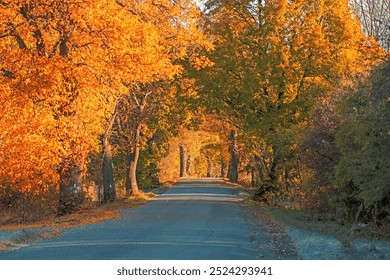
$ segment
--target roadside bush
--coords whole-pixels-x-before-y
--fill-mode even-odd
[[[347,209],[354,214],[355,221],[382,223],[389,219],[390,211],[390,131],[390,60],[379,66],[356,92],[345,97],[340,105],[340,109],[342,123],[336,134],[335,141],[341,157],[335,167],[333,182],[338,188],[339,198]]]

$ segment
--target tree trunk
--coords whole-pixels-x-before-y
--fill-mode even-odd
[[[254,166],[251,166],[251,187],[255,187],[255,180],[256,182],[255,177],[255,170]]]
[[[182,143],[179,147],[180,151],[180,177],[186,177],[187,175],[187,164],[188,156],[187,149]]]
[[[128,172],[128,182],[126,185],[126,195],[128,196],[132,195],[134,196],[139,194],[139,191],[137,183],[137,177],[136,175],[137,171],[137,167],[140,151],[140,138],[141,126],[142,125],[138,124],[134,135],[134,143],[133,152],[129,154],[128,160],[129,164],[127,174]]]
[[[269,181],[273,183],[276,183],[277,177],[276,170],[278,162],[279,161],[275,158],[274,158],[271,164],[271,166],[268,173]]]
[[[230,182],[237,183],[238,181],[238,166],[239,160],[238,156],[237,137],[237,133],[235,130],[231,130],[229,138],[230,144],[229,150],[230,156],[230,161],[229,180]]]
[[[187,151],[188,156],[187,154],[187,158],[186,171],[186,176],[191,176],[191,172],[190,170],[191,164],[191,160],[190,153],[189,155]]]
[[[129,163],[126,171],[127,175],[126,182],[126,196],[135,196],[139,194],[139,189],[138,189],[136,172],[137,170],[137,166],[139,154],[139,147],[134,149],[136,150],[135,151],[129,155]]]
[[[129,196],[131,195],[131,188],[130,173],[131,157],[131,153],[127,153],[126,156],[126,175],[125,179],[126,195]]]
[[[221,163],[221,174],[220,174],[222,178],[225,178],[225,171],[226,165],[225,161],[222,160]]]
[[[157,163],[156,162],[152,162],[154,163],[151,163],[151,167],[153,171],[152,172],[151,176],[152,176],[153,187],[159,187],[160,185],[159,175],[159,171],[157,167]]]
[[[259,156],[255,156],[254,158],[255,164],[255,168],[257,172],[257,178],[260,182],[264,182],[265,180],[265,175],[264,175],[266,171],[265,170],[264,162]]]
[[[103,141],[103,149],[104,147],[103,156],[102,168],[103,180],[103,202],[111,201],[115,200],[116,196],[115,181],[114,182],[113,170],[113,166],[112,155],[111,146],[107,138],[106,137]]]
[[[207,161],[207,175],[205,176],[210,177],[211,177],[211,172],[212,164],[211,159],[210,157],[206,157]]]
[[[268,178],[259,188],[257,195],[260,199],[266,201],[264,197],[265,194],[269,192],[274,192],[277,185],[277,167],[280,160],[279,156],[277,156],[276,150],[273,146],[273,149],[274,157],[271,163],[271,165],[267,171],[267,176]]]
[[[58,206],[58,215],[62,215],[69,214],[76,211],[79,207],[83,200],[82,185],[82,169],[80,164],[74,164],[61,170],[60,175],[59,203]]]

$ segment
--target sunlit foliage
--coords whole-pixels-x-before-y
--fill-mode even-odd
[[[43,192],[49,188],[60,189],[60,213],[70,211],[74,200],[78,200],[89,154],[100,149],[99,136],[104,134],[118,98],[124,95],[133,96],[135,88],[139,85],[171,80],[181,74],[182,68],[178,62],[196,54],[198,49],[212,47],[196,26],[201,14],[193,1],[146,1],[104,0],[71,1],[26,0],[22,1],[0,1],[1,20],[0,25],[0,88],[2,116],[0,121],[1,135],[1,185],[25,193],[30,191]],[[146,93],[138,92],[139,99]],[[158,91],[152,91],[157,96]]]

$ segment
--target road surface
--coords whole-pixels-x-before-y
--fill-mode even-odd
[[[162,260],[208,259],[276,259],[285,258],[273,244],[272,234],[268,229],[257,226],[250,222],[256,219],[246,212],[236,189],[228,186],[218,179],[200,179],[192,180],[182,180],[171,189],[140,207],[122,210],[122,218],[76,228],[65,232],[61,236],[27,246],[17,250],[0,252],[0,259],[36,259],[40,260],[61,259],[73,260],[84,259],[92,260],[105,259],[139,259],[143,260],[154,259]]]

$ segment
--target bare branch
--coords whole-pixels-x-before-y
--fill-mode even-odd
[[[27,48],[27,47],[24,42],[22,38],[18,35],[14,35],[15,38],[17,42],[20,49],[26,50]]]
[[[12,72],[5,69],[6,68],[1,68],[0,71],[2,72],[3,76],[7,77],[12,79],[15,78],[13,73]]]

